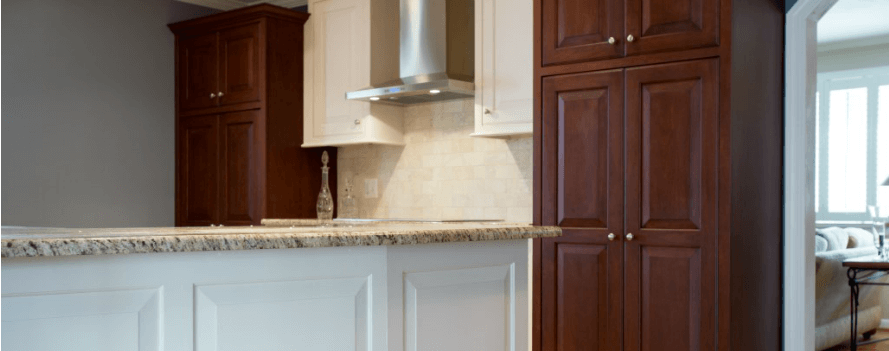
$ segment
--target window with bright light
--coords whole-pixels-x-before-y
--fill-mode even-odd
[[[889,187],[880,185],[889,175],[889,66],[872,69],[824,73],[819,73],[816,100],[815,204],[817,220],[838,222],[851,221],[866,221],[870,219],[866,209],[868,205],[889,206]]]

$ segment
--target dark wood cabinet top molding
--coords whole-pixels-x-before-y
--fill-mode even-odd
[[[168,27],[175,33],[185,32],[195,30],[200,30],[206,27],[213,27],[218,30],[222,26],[233,26],[245,22],[262,18],[274,18],[282,20],[303,23],[311,16],[308,13],[300,12],[273,5],[265,4],[261,4],[195,19],[169,24]]]

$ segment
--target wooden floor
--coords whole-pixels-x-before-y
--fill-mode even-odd
[[[860,351],[889,351],[889,340],[883,342],[867,345],[859,346],[858,349]],[[882,339],[889,338],[889,329],[879,329],[877,333],[870,338],[870,340],[877,340]],[[824,351],[843,351],[850,350],[850,345],[847,343],[828,349]]]

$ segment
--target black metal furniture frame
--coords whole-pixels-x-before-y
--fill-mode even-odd
[[[874,340],[867,340],[860,343],[857,341],[859,293],[859,286],[864,285],[870,285],[889,286],[889,283],[885,283],[873,281],[889,274],[889,268],[864,268],[850,267],[847,272],[851,294],[850,302],[851,312],[850,330],[851,336],[850,342],[851,346],[851,351],[856,351],[859,345],[866,345],[889,340],[889,338]],[[858,279],[858,273],[867,271],[882,272],[882,274],[872,274]]]

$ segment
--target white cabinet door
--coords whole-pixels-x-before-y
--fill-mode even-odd
[[[475,132],[472,136],[498,136],[528,134],[532,133],[533,99],[533,5],[531,0],[476,0],[475,57],[476,66],[475,71],[476,94],[475,101]]]
[[[402,130],[396,127],[394,132],[376,130],[394,125],[401,127],[401,115],[391,116],[388,110],[376,108],[367,102],[345,100],[346,92],[365,88],[371,85],[371,45],[370,0],[322,0],[309,3],[311,16],[305,27],[304,62],[304,147],[331,146],[365,143],[403,144]],[[381,119],[388,123],[380,123]]]

